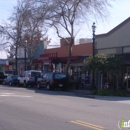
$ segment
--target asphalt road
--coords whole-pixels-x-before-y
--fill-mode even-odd
[[[118,122],[120,123],[122,118],[126,121],[130,120],[130,98],[126,98],[104,97],[97,97],[96,99],[86,98],[76,96],[74,92],[53,91],[43,90],[45,89],[39,90],[35,89],[18,87],[6,86],[0,85],[0,130],[119,130],[118,126]],[[123,128],[126,129],[128,128]]]

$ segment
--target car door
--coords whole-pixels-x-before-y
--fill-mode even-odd
[[[10,84],[9,83],[11,79],[11,75],[7,77],[6,84]]]
[[[41,78],[40,85],[45,86],[46,84],[46,80],[48,73],[45,73],[43,76],[43,78]]]
[[[45,85],[50,82],[50,79],[51,73],[47,73],[45,80]]]
[[[9,77],[8,75],[4,80],[4,84],[7,84],[8,80],[8,76]]]
[[[19,81],[22,85],[24,82],[24,80],[26,73],[25,71],[19,80]]]

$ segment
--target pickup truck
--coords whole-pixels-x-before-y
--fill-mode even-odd
[[[3,83],[3,80],[8,76],[5,76],[3,72],[0,72],[0,83]]]

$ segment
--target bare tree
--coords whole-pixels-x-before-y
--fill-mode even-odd
[[[18,48],[20,47],[25,48],[26,52],[27,51],[30,61],[30,66],[31,66],[34,55],[37,50],[37,45],[39,42],[41,37],[44,37],[46,33],[46,29],[43,25],[43,18],[46,14],[45,12],[44,16],[42,12],[42,20],[40,17],[36,17],[38,16],[38,10],[39,9],[35,10],[34,6],[29,4],[29,1],[25,0],[19,0],[16,6],[15,6],[11,16],[9,19],[9,22],[7,23],[4,22],[4,24],[0,26],[0,31],[1,41],[0,46],[1,44],[1,49],[8,50],[10,49],[8,48],[13,48],[14,52],[15,52],[14,54],[16,61],[16,73],[17,71],[17,62]],[[9,50],[8,53],[9,53],[13,56]]]
[[[35,54],[35,52],[36,52],[38,48],[37,44],[41,41],[41,37],[43,40],[46,34],[47,30],[46,26],[44,26],[44,20],[47,14],[47,10],[46,9],[42,9],[42,18],[40,17],[39,16],[39,10],[41,13],[41,10],[37,9],[39,8],[34,8],[36,7],[32,4],[30,4],[30,1],[24,0],[20,0],[25,4],[23,4],[24,6],[22,7],[28,7],[26,11],[25,18],[23,24],[23,30],[22,28],[23,36],[24,36],[23,39],[24,40],[23,43],[24,43],[23,45],[26,49],[25,48],[26,52],[27,50],[28,56],[30,60],[29,65],[30,63],[30,70],[31,68],[32,62],[34,58]],[[26,39],[27,43],[25,41]],[[22,13],[22,10],[21,11]]]
[[[22,34],[23,20],[24,20],[22,15],[19,12],[19,8],[14,8],[15,11],[13,12],[11,17],[9,18],[9,22],[4,22],[2,26],[1,24],[0,30],[1,34],[0,32],[1,36],[1,44],[0,42],[2,49],[3,49],[7,51],[10,55],[11,57],[12,55],[12,59],[15,55],[15,63],[16,61],[15,65],[16,73],[17,75],[17,61],[18,47],[21,45],[22,41]],[[14,54],[11,52],[14,51]]]
[[[47,22],[53,27],[56,29],[56,32],[59,38],[61,38],[65,40],[69,47],[68,57],[68,61],[66,67],[66,73],[68,73],[68,69],[71,61],[72,53],[72,46],[74,43],[74,39],[76,35],[76,29],[77,25],[82,25],[86,20],[86,24],[89,21],[92,16],[98,18],[104,18],[109,14],[108,7],[111,6],[110,3],[111,0],[34,0],[29,0],[31,1],[37,5],[38,5],[38,8],[43,8],[43,6],[42,5],[46,3],[46,6],[50,7],[48,9],[50,10],[49,15]],[[65,39],[65,33],[67,37],[71,37],[69,41],[66,37]]]

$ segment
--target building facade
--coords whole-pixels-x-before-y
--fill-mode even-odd
[[[68,59],[69,51],[69,46],[64,39],[60,39],[60,47],[48,49],[45,50],[45,54],[42,54],[38,60],[39,61],[40,61],[43,66],[43,72],[50,71],[54,71],[63,72],[65,71],[65,67],[67,63]],[[72,52],[71,63],[69,71],[70,75],[72,75],[72,73],[73,73],[78,74],[76,73],[80,74],[81,68],[83,65],[83,60],[87,57],[91,56],[92,54],[92,44],[91,40],[82,39],[79,44],[74,44],[72,47]],[[67,40],[70,40],[68,37]]]
[[[30,61],[29,50],[27,54],[27,50],[26,52],[25,48],[20,47],[18,48],[17,59],[17,63],[18,69],[17,67],[18,73],[19,75],[23,75],[22,74],[25,69],[25,64],[26,66],[26,70],[29,70],[30,69],[29,66],[30,64],[29,63]],[[35,63],[40,56],[40,55],[44,53],[44,48],[45,50],[44,45],[44,44],[45,43],[41,42],[37,44],[33,59],[32,63],[33,62],[34,62],[31,67],[31,69],[38,69],[38,67],[41,67],[37,65],[40,63],[36,62]],[[9,63],[9,65],[11,65],[14,70],[16,69],[15,66],[16,68],[15,63],[16,65],[16,60],[14,56],[10,57],[7,59]],[[45,44],[46,46],[46,43]]]
[[[129,91],[130,89],[130,77],[129,79],[130,73],[130,18],[127,19],[123,22],[107,33],[105,34],[96,35],[96,41],[95,50],[97,54],[101,53],[110,54],[117,56],[122,56],[124,58],[125,62],[125,66],[126,66],[124,71],[121,73],[120,74],[121,80],[123,80],[125,81],[124,84]],[[101,73],[100,76],[97,77],[100,77],[98,84],[100,87],[102,84],[100,78],[101,80]]]
[[[6,59],[0,59],[0,70],[1,72],[5,72],[6,69],[9,63],[8,62]]]

